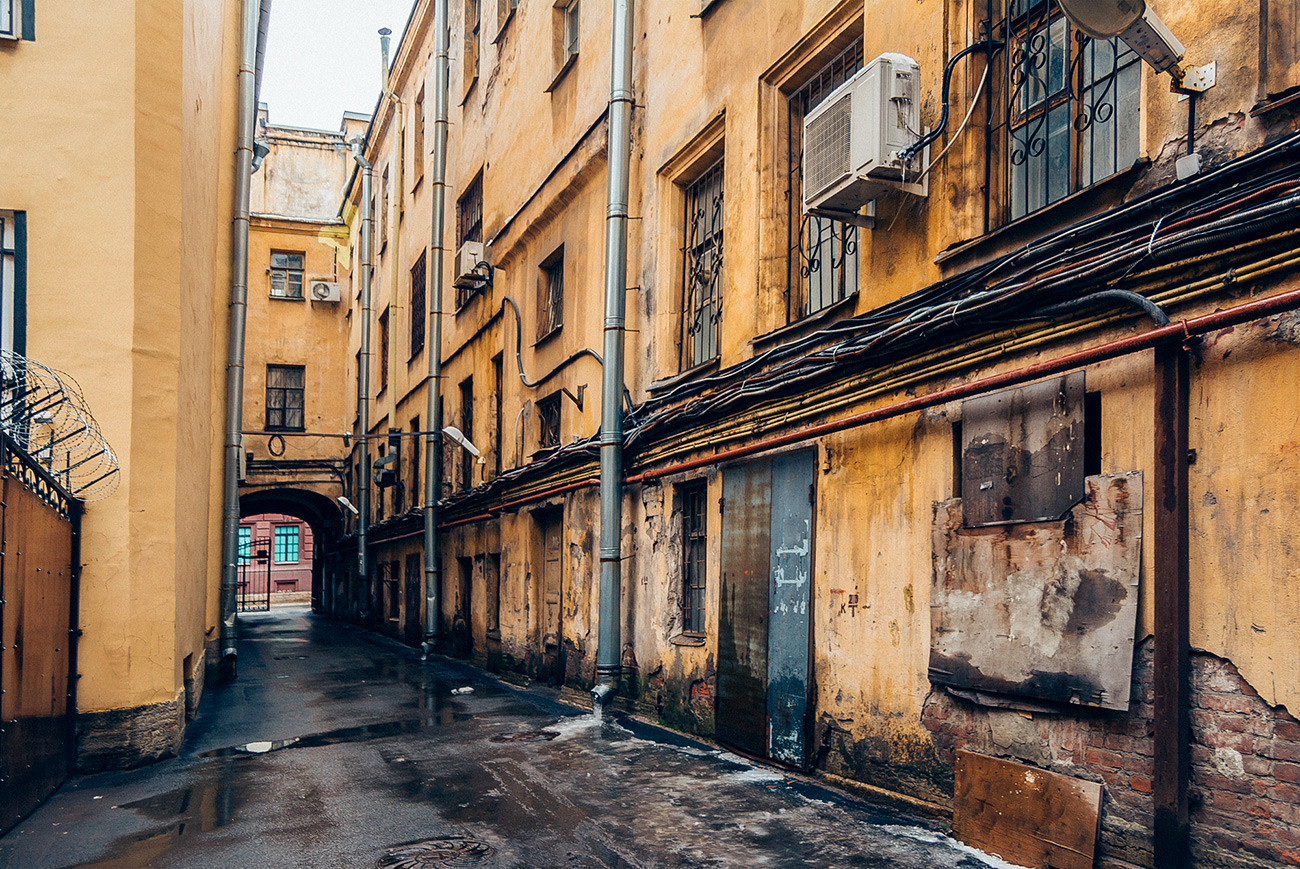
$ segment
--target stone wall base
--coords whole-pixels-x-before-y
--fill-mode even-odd
[[[170,701],[124,709],[80,713],[77,717],[77,739],[76,772],[86,772],[132,768],[177,755],[182,745],[186,718],[186,699],[183,694]]]

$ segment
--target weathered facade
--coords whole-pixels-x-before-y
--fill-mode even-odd
[[[344,289],[352,252],[340,206],[342,191],[354,168],[348,139],[364,133],[369,116],[345,112],[338,130],[315,130],[272,124],[265,104],[259,110],[257,136],[267,153],[251,179],[248,290],[243,416],[245,463],[240,485],[240,514],[245,518],[268,512],[292,514],[307,522],[317,540],[337,540],[343,533],[343,510],[336,499],[344,494],[345,438],[352,415],[344,384],[350,379],[346,340],[350,315]],[[320,547],[310,565],[318,600],[329,558]]]
[[[139,0],[88,7],[65,0],[2,4],[16,32],[0,36],[0,105],[7,123],[0,180],[0,221],[23,230],[4,245],[4,347],[71,375],[120,464],[120,484],[111,495],[86,505],[79,538],[80,595],[75,620],[76,761],[85,769],[134,765],[175,753],[203,688],[207,645],[216,635],[220,518],[222,350],[230,288],[240,3]],[[11,608],[2,615],[11,627],[18,614]]]
[[[1188,67],[1216,63],[1217,84],[1186,101],[1121,43],[1085,38],[1049,2],[689,1],[636,6],[623,547],[623,701],[667,724],[760,755],[941,807],[953,806],[956,751],[976,751],[1103,784],[1097,865],[1149,865],[1168,858],[1186,822],[1196,866],[1293,864],[1300,852],[1297,805],[1300,599],[1292,591],[1288,518],[1295,508],[1296,288],[1297,86],[1292,0],[1227,11],[1195,0],[1166,0],[1158,13],[1187,46]],[[440,351],[442,416],[482,452],[483,464],[443,438],[439,630],[447,649],[502,669],[584,690],[594,682],[599,560],[596,444],[600,399],[610,11],[602,4],[452,4],[451,118],[444,239],[430,239],[433,12],[421,0],[401,41],[364,149],[376,178],[372,204],[350,185],[345,206],[375,211],[369,432],[353,466],[397,447],[398,484],[373,494],[369,577],[339,576],[332,609],[417,643],[421,636],[420,485],[429,352]],[[841,84],[885,52],[919,63],[921,125],[945,128],[915,169],[925,196],[889,185],[849,223],[803,214],[802,119]],[[431,244],[447,251],[442,299],[427,296]],[[359,272],[353,259],[350,359],[360,352]],[[456,254],[479,242],[492,279]],[[442,347],[427,347],[429,316],[442,318]]]

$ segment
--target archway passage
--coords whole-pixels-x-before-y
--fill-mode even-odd
[[[310,579],[311,604],[314,612],[331,612],[330,591],[332,584],[326,581],[332,563],[338,560],[338,545],[344,533],[344,521],[341,509],[333,499],[311,490],[285,487],[244,492],[240,499],[241,526],[248,525],[250,542],[259,527],[265,532],[267,591],[273,593],[277,580],[276,563],[287,567],[290,554],[299,556],[294,562],[302,560],[304,542],[309,539],[311,544]],[[279,571],[284,580],[292,579],[295,590],[301,586],[300,579],[288,571]],[[295,536],[288,529],[295,527],[294,518],[308,526]],[[287,517],[283,522],[261,518],[276,516]],[[249,522],[256,516],[259,522]]]

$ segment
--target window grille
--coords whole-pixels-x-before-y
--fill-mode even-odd
[[[682,344],[682,368],[689,368],[717,358],[723,264],[724,162],[720,160],[687,187],[685,199],[685,227]]]
[[[425,253],[422,252],[410,272],[410,358],[414,359],[425,347],[427,310],[426,301],[427,270]]]
[[[267,365],[266,405],[266,430],[304,430],[304,368],[300,366]]]
[[[1119,39],[1096,40],[1071,26],[1054,0],[1002,0],[1003,19],[994,29],[1007,49],[998,54],[1002,83],[990,120],[989,147],[996,150],[987,165],[1004,176],[1002,183],[989,186],[1003,188],[1002,219],[1016,220],[1131,166],[1138,159],[1141,67],[1140,57]]]
[[[706,484],[702,481],[682,488],[683,593],[682,601],[683,633],[703,633],[705,629],[704,610],[705,606],[707,537],[706,528]]]
[[[789,241],[787,252],[787,310],[790,321],[815,313],[856,293],[859,279],[859,229],[839,221],[806,215],[802,208],[803,120],[808,113],[863,66],[863,42],[856,40],[789,97],[788,105],[787,170],[788,222]]]
[[[300,252],[272,252],[271,254],[271,265],[270,269],[271,285],[270,296],[277,298],[303,299],[304,254]]]
[[[538,293],[538,339],[544,338],[560,328],[563,323],[563,296],[564,268],[563,247],[542,264],[540,271]]]
[[[539,447],[544,449],[560,446],[560,428],[561,422],[560,397],[558,393],[545,399],[537,401],[537,407],[539,423]]]
[[[282,564],[295,563],[299,562],[299,527],[295,525],[288,526],[275,526],[274,531],[273,551],[275,563]]]

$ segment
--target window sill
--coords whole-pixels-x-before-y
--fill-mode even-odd
[[[710,360],[683,371],[674,376],[653,382],[647,388],[647,392],[652,395],[667,390],[716,370],[720,367],[720,357],[715,357]]]
[[[476,71],[474,75],[469,81],[459,105],[462,107],[467,104],[478,82],[479,77]]]
[[[1007,223],[982,236],[955,244],[934,257],[934,262],[944,268],[954,261],[977,261],[987,256],[1001,244],[1015,244],[1043,234],[1043,225],[1056,226],[1062,222],[1062,215],[1077,217],[1081,213],[1088,215],[1093,211],[1088,206],[1099,204],[1094,201],[1110,196],[1121,195],[1119,188],[1132,184],[1151,163],[1148,157],[1141,157],[1133,165],[1049,205]]]
[[[545,333],[541,335],[533,342],[532,347],[536,348],[548,343],[559,334],[560,334],[563,328],[563,324],[561,323]]]
[[[502,636],[500,630],[488,630],[485,634],[486,638],[495,641],[500,642]]]
[[[718,8],[722,4],[722,0],[702,0],[699,12],[692,16],[701,19],[707,18],[711,12]]]
[[[814,331],[828,320],[836,319],[853,310],[859,297],[856,290],[841,300],[777,329],[753,338],[750,343],[757,349],[761,350]]]
[[[281,432],[304,432],[306,427],[272,426],[266,425],[263,429],[264,432],[276,433]]]
[[[268,295],[269,299],[277,301],[294,302],[301,302],[305,301],[305,296],[278,295],[273,293]]]
[[[1273,95],[1257,103],[1249,112],[1251,117],[1257,117],[1288,106],[1295,106],[1296,102],[1300,100],[1300,87],[1295,87]]]
[[[703,647],[706,643],[706,638],[704,634],[688,633],[682,633],[671,638],[669,642],[673,645],[679,646],[696,647]]]
[[[545,89],[545,93],[551,93],[556,90],[569,71],[574,65],[578,57],[578,52],[571,53],[560,67],[551,82],[549,86]]]
[[[504,17],[499,21],[497,33],[492,41],[493,45],[498,44],[506,37],[509,29],[509,25],[514,21],[516,9],[509,8]]]

